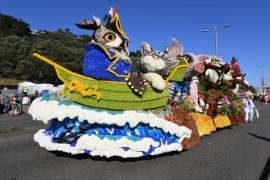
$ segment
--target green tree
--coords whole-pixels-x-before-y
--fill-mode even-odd
[[[22,37],[11,35],[13,36],[1,37],[0,38],[0,72],[2,76],[11,77],[13,77],[22,73],[22,69],[17,70],[17,65],[19,65],[21,60],[25,60],[25,57],[28,56],[29,52],[31,48],[31,39],[26,37]]]
[[[141,57],[142,55],[141,56],[141,52],[142,51],[138,50],[134,52],[132,51],[130,51],[130,56],[133,57]]]
[[[32,47],[31,54],[35,52],[39,53],[71,70],[75,72],[81,73],[82,69],[82,62],[84,54],[84,50],[82,40],[83,39],[73,34],[69,31],[67,32],[59,29],[55,32],[45,32],[41,33],[34,38]],[[54,81],[58,78],[55,75],[53,68],[49,66],[44,63],[41,64],[35,59],[36,68],[34,72],[35,76],[39,77],[47,82],[55,83],[59,83],[59,81]],[[90,37],[85,35],[83,40],[90,39]]]
[[[0,13],[0,35],[1,37],[13,35],[22,36],[29,36],[31,35],[31,31],[30,27],[27,23],[20,19],[17,19],[11,16],[5,15],[4,15]]]
[[[31,55],[34,53],[39,53],[44,56],[75,72],[81,73],[84,53],[84,44],[91,41],[91,37],[87,35],[82,35],[78,36],[74,34],[68,29],[63,30],[59,28],[56,32],[51,32],[44,30],[39,30],[32,34],[31,33],[30,26],[26,23],[11,16],[0,14],[0,77],[17,78],[15,79],[27,80],[38,83],[50,83],[57,84],[61,83],[56,76],[56,74],[53,68],[45,63],[38,60]]]

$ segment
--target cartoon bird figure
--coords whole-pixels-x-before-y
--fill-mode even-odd
[[[126,35],[122,28],[117,10],[115,8],[111,8],[108,14],[104,19],[104,23],[102,26],[100,18],[94,17],[94,21],[92,22],[85,20],[81,23],[76,24],[79,28],[84,29],[93,30],[92,41],[85,45],[86,54],[84,59],[83,70],[84,75],[100,80],[121,81],[126,81],[125,79],[129,78],[130,74],[132,70],[132,64],[129,55],[128,44],[129,40]]]

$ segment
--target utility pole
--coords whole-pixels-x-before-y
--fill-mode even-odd
[[[261,85],[262,90],[262,94],[265,95],[265,92],[266,83],[265,79],[266,81],[264,69],[264,65],[261,65],[262,71]]]
[[[231,26],[231,24],[227,24],[222,27],[224,28],[218,28],[216,25],[215,27],[210,29],[205,29],[201,31],[203,32],[214,32],[215,46],[215,54],[218,58],[218,32],[222,30],[223,29],[227,28]]]
[[[215,53],[217,57],[218,55],[218,30],[216,26],[214,27],[215,37]]]

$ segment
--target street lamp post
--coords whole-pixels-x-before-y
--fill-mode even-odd
[[[206,29],[201,31],[204,32],[214,32],[214,36],[215,38],[214,37],[215,41],[215,53],[217,57],[218,55],[218,32],[222,30],[220,29],[216,26],[215,27],[211,29]],[[227,24],[225,25],[224,25],[222,29],[223,29],[227,28],[231,26],[231,24]]]
[[[265,66],[264,65],[260,65],[260,66],[262,69],[262,75],[261,82],[262,94],[265,95],[266,80],[265,75],[265,71],[264,70]]]

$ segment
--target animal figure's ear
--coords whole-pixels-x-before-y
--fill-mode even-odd
[[[172,38],[172,45],[168,52],[168,57],[170,58],[174,58],[179,55],[182,55],[183,53],[183,48],[179,42],[174,38]]]
[[[167,65],[169,69],[170,67],[170,69],[173,68],[179,64],[179,60],[178,59],[170,58],[171,59],[167,59],[166,63],[166,67]]]
[[[198,56],[197,54],[199,62],[205,62],[208,58],[209,60],[209,56],[204,54],[199,54]]]
[[[90,22],[86,20],[82,20],[84,21],[81,23],[76,23],[76,26],[82,29],[94,30],[94,31],[100,28],[101,26],[101,22],[99,18],[95,17],[93,17],[94,19],[93,23]]]
[[[152,50],[150,46],[147,42],[142,42],[141,48],[141,52],[143,57],[147,55],[151,54]]]

